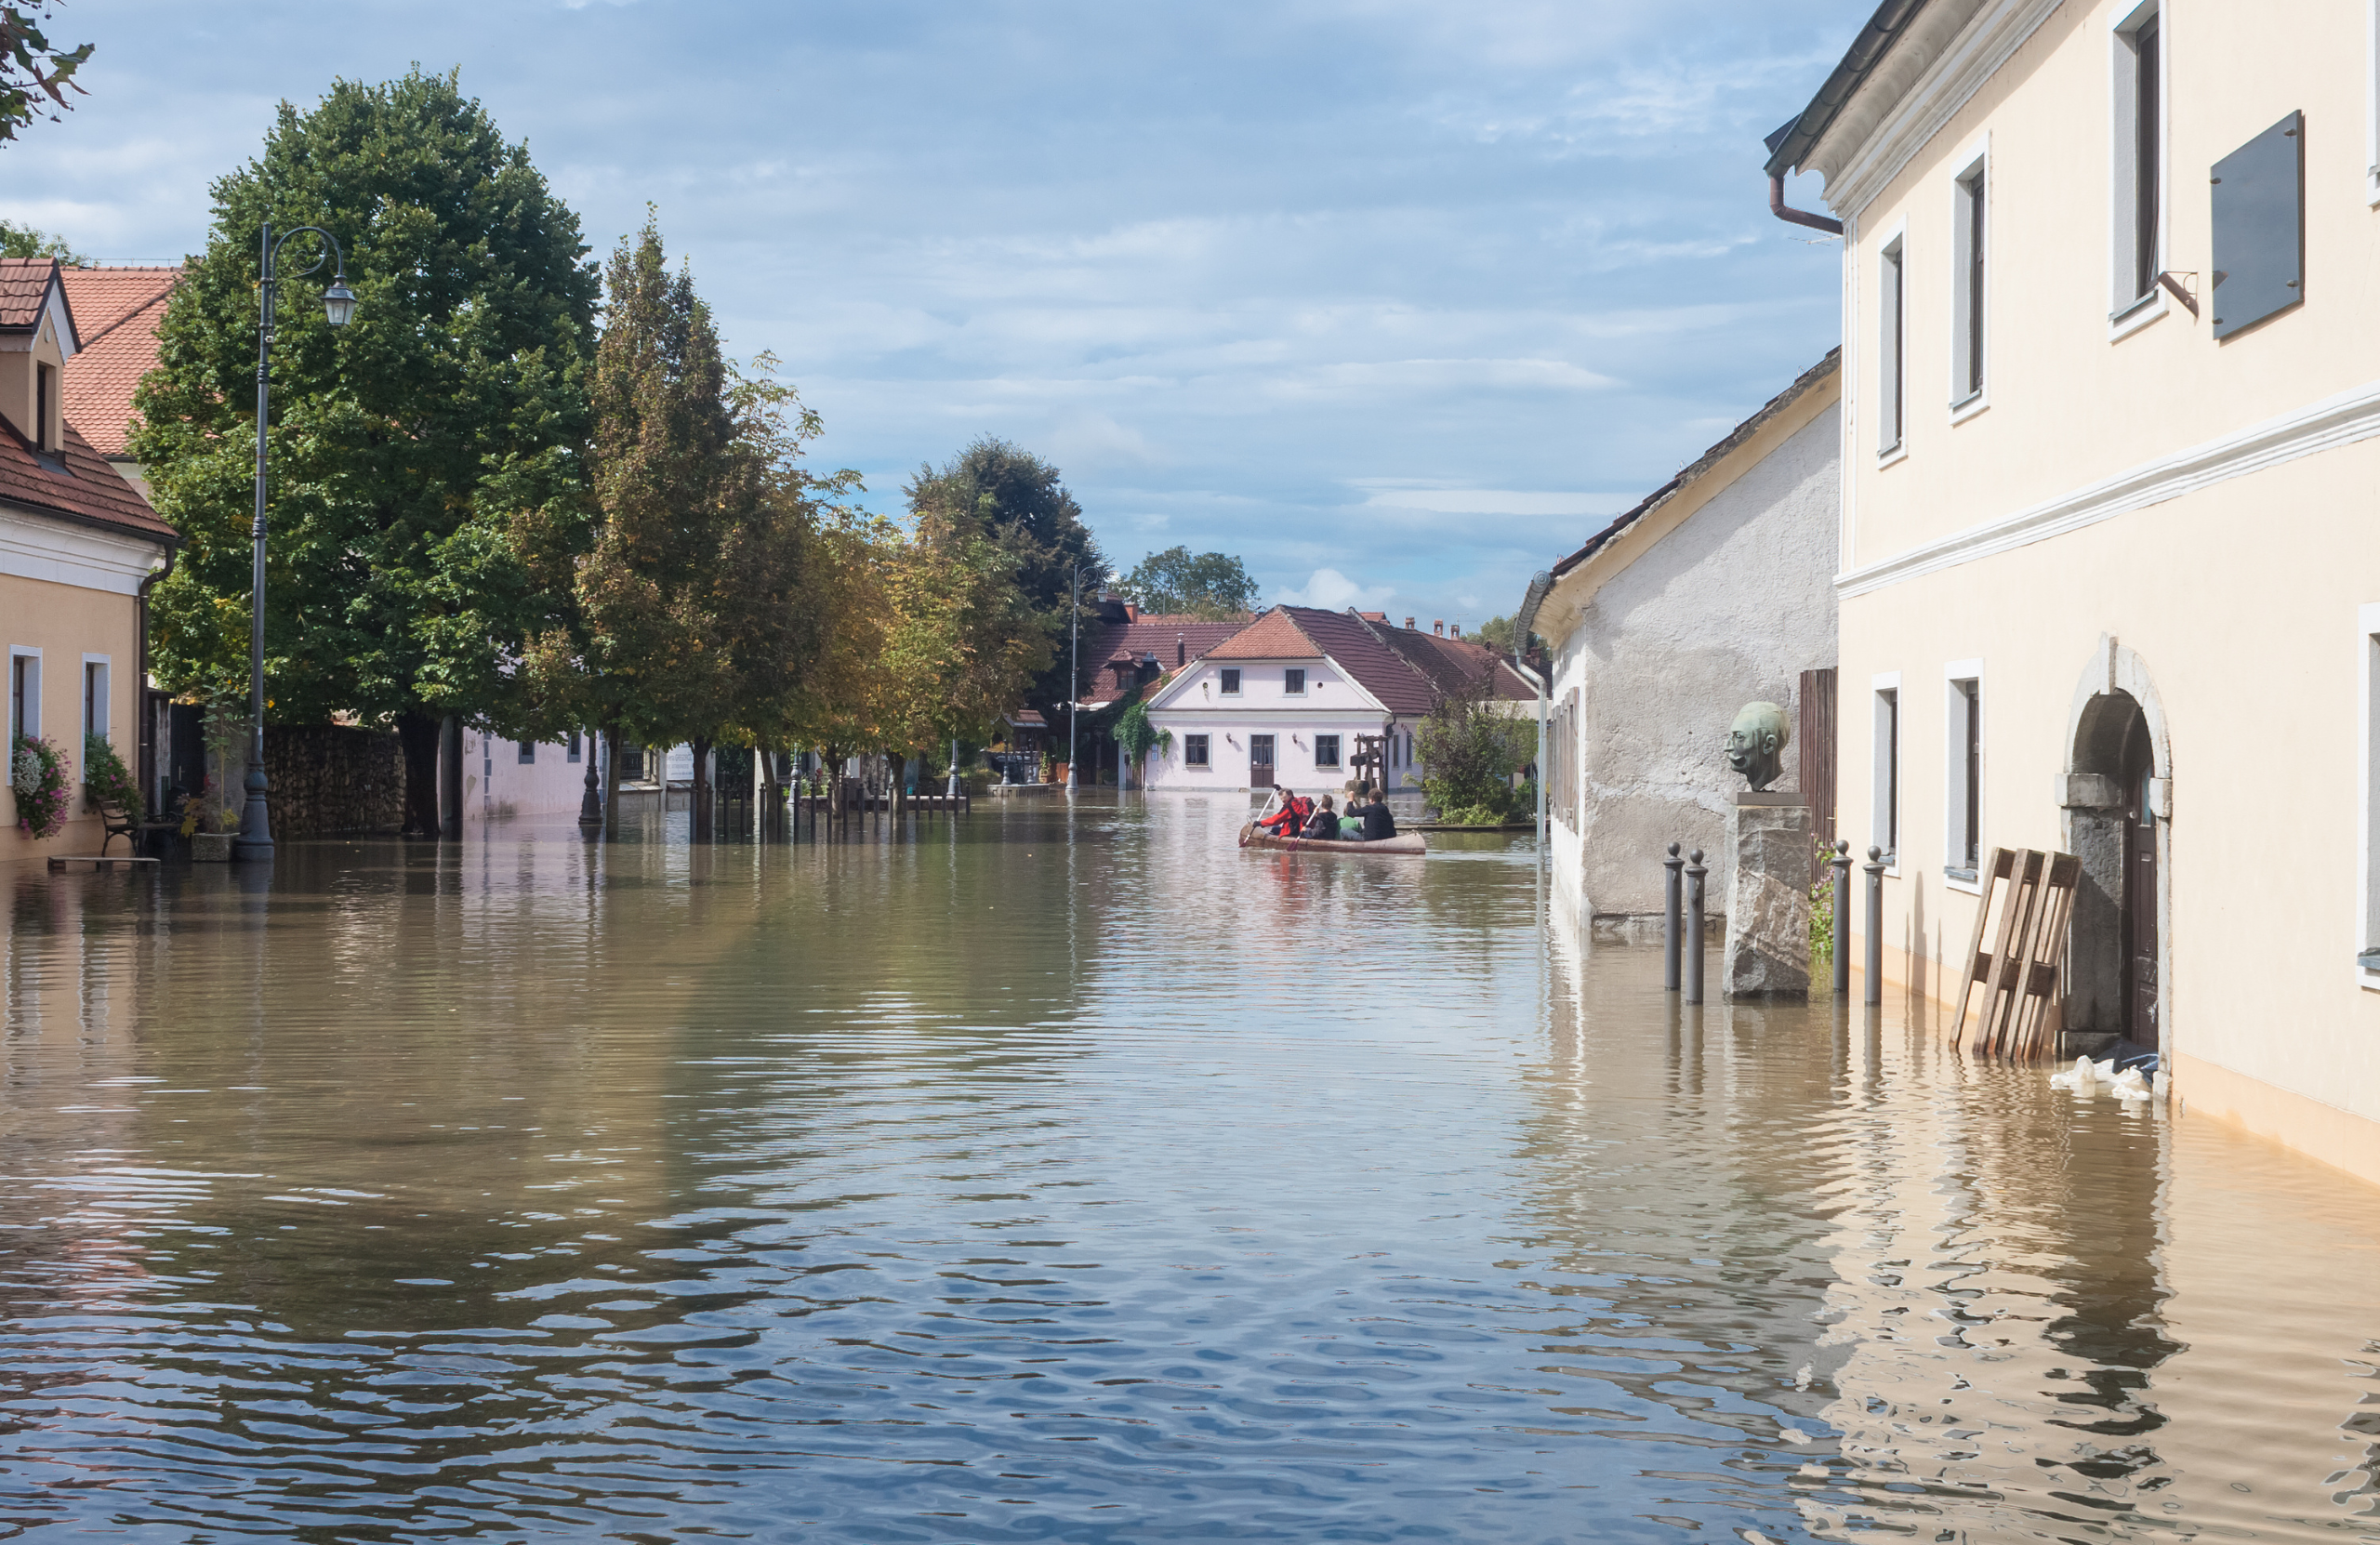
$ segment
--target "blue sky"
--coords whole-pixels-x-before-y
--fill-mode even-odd
[[[61,232],[101,259],[172,259],[204,241],[209,180],[254,153],[277,99],[311,103],[330,81],[449,67],[531,152],[604,251],[654,203],[739,357],[772,350],[827,426],[816,459],[864,472],[874,507],[896,509],[904,478],[989,430],[1058,463],[1117,567],[1175,542],[1242,555],[1270,598],[1369,606],[1469,625],[1513,609],[1528,576],[1693,457],[1836,341],[1837,245],[1767,215],[1760,137],[1804,105],[1871,7],[1866,0],[1708,0],[1666,4],[1311,0],[1158,6],[1067,0],[736,4],[650,0],[475,4],[69,2],[54,15],[52,37],[98,44],[75,112],[0,151],[0,214]]]

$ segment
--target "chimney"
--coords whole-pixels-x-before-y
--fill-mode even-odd
[[[1405,620],[1405,627],[1408,630],[1417,630],[1416,618],[1408,615]]]
[[[1177,668],[1186,664],[1186,643],[1184,635],[1177,634],[1176,648],[1176,663]]]
[[[1434,632],[1435,636],[1443,637],[1445,633],[1445,623],[1441,620],[1434,620]]]
[[[1124,604],[1127,623],[1135,622],[1139,619],[1140,613],[1136,602],[1127,600]]]
[[[1449,630],[1449,637],[1460,640],[1461,636],[1460,625],[1459,621],[1451,625]]]

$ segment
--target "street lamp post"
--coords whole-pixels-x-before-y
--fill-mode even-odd
[[[253,538],[250,719],[250,749],[245,783],[246,797],[241,830],[231,845],[236,858],[270,861],[274,851],[266,799],[269,783],[263,760],[263,654],[265,621],[269,385],[270,357],[275,324],[278,277],[275,269],[280,247],[291,237],[310,233],[320,237],[326,250],[291,277],[310,276],[325,259],[335,261],[334,280],[323,295],[326,320],[334,327],[346,325],[351,318],[357,299],[345,280],[343,252],[331,233],[317,226],[301,226],[278,232],[268,221],[261,232],[262,265],[258,352],[257,374],[255,510],[252,530]]]
[[[1069,755],[1066,788],[1071,797],[1077,787],[1077,762],[1078,749],[1076,730],[1078,706],[1072,693],[1079,689],[1079,561],[1074,565],[1072,588],[1072,625],[1068,709],[1069,726]]]

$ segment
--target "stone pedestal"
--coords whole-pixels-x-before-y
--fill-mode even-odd
[[[1739,793],[1728,825],[1735,858],[1727,899],[1726,955],[1722,987],[1729,1000],[1807,1000],[1810,983],[1810,886],[1814,814],[1797,794]]]

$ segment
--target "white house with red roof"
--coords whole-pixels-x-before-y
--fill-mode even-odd
[[[75,403],[84,343],[67,282],[56,259],[0,259],[0,642],[7,644],[7,743],[13,754],[20,736],[40,737],[56,747],[81,784],[86,734],[105,736],[138,775],[146,592],[169,563],[177,535],[83,429]],[[47,839],[33,839],[20,829],[15,793],[0,791],[13,836],[0,839],[0,862],[99,849],[101,821],[77,793],[64,828]]]
[[[1522,713],[1537,694],[1508,663],[1476,642],[1408,627],[1400,630],[1364,614],[1283,605],[1264,613],[1183,667],[1149,699],[1149,722],[1171,739],[1145,759],[1143,783],[1151,792],[1237,794],[1281,786],[1310,793],[1335,792],[1356,776],[1351,763],[1359,736],[1381,736],[1386,763],[1382,781],[1391,793],[1418,788],[1424,771],[1415,759],[1414,731],[1439,700],[1486,680],[1495,698]]]

